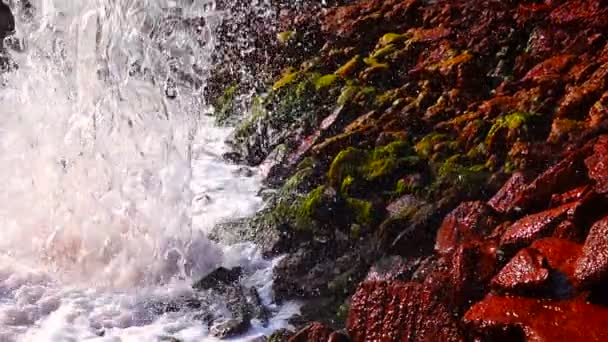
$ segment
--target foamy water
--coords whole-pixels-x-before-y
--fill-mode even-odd
[[[154,309],[157,305],[195,296],[190,287],[192,282],[219,266],[243,266],[248,274],[243,284],[257,287],[265,304],[275,309],[275,316],[266,328],[256,321],[246,339],[283,326],[295,307],[275,307],[271,302],[272,261],[263,260],[252,245],[227,246],[209,241],[204,234],[217,223],[254,214],[262,204],[256,194],[261,187],[257,171],[226,163],[221,158],[230,129],[214,127],[212,119],[202,114],[205,106],[201,88],[214,42],[208,30],[218,18],[212,2],[153,0],[35,0],[30,14],[21,9],[20,1],[10,3],[17,16],[17,39],[21,42],[11,54],[20,68],[0,76],[0,232],[0,341],[160,341],[170,336],[185,341],[209,340],[206,326],[197,319],[197,310],[185,308],[173,314]],[[206,26],[179,25],[188,17],[206,17]],[[174,77],[176,70],[186,77]],[[173,12],[175,19],[166,19]]]

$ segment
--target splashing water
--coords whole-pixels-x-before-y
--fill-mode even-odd
[[[212,2],[145,0],[36,0],[29,9],[22,0],[11,3],[17,17],[17,43],[11,54],[19,68],[0,76],[0,179],[4,180],[0,195],[0,341],[156,341],[170,335],[185,341],[200,341],[207,338],[206,327],[195,319],[197,312],[153,313],[148,303],[191,295],[190,284],[219,265],[231,266],[240,265],[255,271],[245,282],[258,287],[268,305],[272,262],[264,261],[250,245],[225,246],[208,241],[204,233],[219,222],[253,214],[261,204],[256,194],[260,187],[259,177],[241,173],[237,166],[226,164],[221,158],[230,129],[213,127],[212,120],[201,113],[205,106],[202,91],[214,42],[210,33],[217,16]],[[282,326],[281,311],[267,329]]]

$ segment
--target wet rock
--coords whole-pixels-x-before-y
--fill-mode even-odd
[[[242,274],[242,267],[236,267],[231,269],[227,269],[223,267],[220,267],[215,270],[194,284],[193,288],[200,290],[207,289],[211,289],[218,288],[233,284],[238,281]]]
[[[595,190],[602,195],[608,193],[608,136],[605,135],[599,138],[593,148],[594,153],[584,161],[588,170],[589,177],[595,181]]]
[[[216,312],[211,313],[211,321],[209,329],[212,336],[220,338],[227,338],[236,336],[245,333],[251,327],[252,311],[252,305],[247,299],[244,289],[240,286],[231,286],[222,290],[221,297],[225,304],[228,313],[223,314]]]
[[[510,261],[492,281],[493,287],[502,290],[513,293],[517,293],[528,290],[540,288],[549,278],[549,271],[545,266],[544,258],[541,253],[533,249],[523,249]]]
[[[4,2],[0,2],[0,52],[2,49],[2,40],[10,34],[14,32],[15,28],[15,20],[10,8]]]
[[[559,118],[576,117],[577,112],[587,113],[595,101],[598,100],[605,89],[608,81],[608,62],[599,67],[586,82],[579,86],[568,87],[566,94],[560,103],[555,116]]]
[[[347,342],[349,341],[348,337],[340,333],[335,331],[322,323],[318,322],[314,322],[302,329],[293,336],[289,338],[288,342]]]
[[[505,213],[509,211],[513,208],[513,203],[520,194],[524,189],[528,179],[523,172],[515,172],[511,177],[497,193],[492,197],[488,203],[493,209],[500,213]]]
[[[530,70],[522,80],[524,82],[531,82],[536,85],[542,83],[554,80],[556,78],[560,78],[561,73],[569,67],[574,60],[575,56],[568,54],[554,56],[540,63]]]
[[[552,194],[564,192],[582,185],[586,179],[585,175],[584,160],[591,152],[591,145],[587,145],[575,151],[570,153],[562,160],[544,172],[522,190],[518,192],[513,201],[507,206],[510,211],[516,211],[529,210],[535,207],[541,207],[550,201]]]
[[[268,342],[287,342],[292,335],[293,337],[293,332],[290,331],[286,329],[281,329],[272,333],[266,340]]]
[[[509,248],[513,248],[522,247],[528,245],[539,238],[551,235],[556,226],[564,220],[568,215],[572,215],[572,211],[576,208],[577,203],[571,203],[535,214],[529,215],[512,224],[502,236],[500,243],[502,247]]]
[[[449,214],[447,215],[439,229],[437,235],[435,250],[440,254],[447,254],[454,250],[460,244],[481,239],[487,235],[494,227],[497,223],[491,208],[483,202],[478,201],[476,202],[465,202],[460,205]]]
[[[605,217],[594,224],[591,229],[583,246],[582,254],[576,262],[576,266],[575,275],[576,279],[580,285],[586,287],[598,284],[598,282],[604,281],[608,275],[608,217]]]
[[[603,341],[608,339],[608,331],[605,327],[605,323],[608,319],[608,309],[599,306],[588,304],[583,301],[558,301],[488,295],[484,300],[474,305],[464,316],[464,321],[475,339],[483,341],[566,341],[570,340],[591,341]]]
[[[420,284],[412,283],[386,282],[366,282],[361,284],[352,299],[347,325],[349,334],[353,342],[379,340],[385,338],[395,341],[463,341],[462,336],[458,326],[446,307],[433,296],[430,291]]]
[[[389,256],[379,260],[372,266],[367,274],[366,281],[409,281],[414,272],[417,270],[422,260],[418,258],[403,258],[399,256]]]

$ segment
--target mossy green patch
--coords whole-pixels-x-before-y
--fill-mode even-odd
[[[283,44],[287,44],[295,35],[295,31],[285,31],[277,34],[277,38],[279,42]]]
[[[368,201],[352,198],[347,198],[346,201],[347,208],[353,216],[354,222],[363,226],[370,226],[376,221],[376,217],[374,208],[372,203]]]
[[[389,44],[387,45],[374,51],[370,58],[376,60],[380,60],[390,54],[396,51],[396,48],[394,44]]]
[[[329,75],[325,75],[318,78],[314,81],[315,87],[317,91],[331,86],[338,80],[339,76],[335,74],[327,74]]]
[[[373,182],[392,175],[397,170],[403,167],[407,167],[417,163],[419,158],[412,156],[412,149],[408,143],[401,141],[397,141],[382,147],[369,151],[350,147],[342,151],[336,156],[331,165],[328,174],[328,178],[331,185],[338,187],[347,177],[368,182]]]
[[[385,46],[390,44],[394,44],[405,40],[407,39],[407,35],[405,34],[391,33],[387,33],[381,37],[378,42],[379,47],[380,46]]]
[[[361,59],[360,55],[356,55],[343,65],[338,68],[335,72],[335,74],[343,78],[345,78],[351,75],[358,69],[361,64]]]
[[[214,105],[215,109],[214,111],[214,115],[218,124],[224,124],[228,122],[235,114],[236,98],[238,87],[235,83],[225,89],[221,96],[215,101]]]
[[[432,155],[435,145],[436,145],[442,142],[449,141],[450,137],[444,134],[436,133],[431,133],[422,138],[415,146],[415,150],[418,155],[422,158],[428,158]]]
[[[280,79],[276,81],[273,85],[272,90],[276,91],[290,84],[296,80],[298,76],[298,71],[294,68],[287,68],[283,73]]]
[[[535,113],[521,112],[517,111],[497,118],[494,124],[490,129],[487,135],[486,140],[486,145],[491,143],[495,135],[499,132],[504,130],[511,131],[521,128],[525,128],[532,120],[540,117],[542,115]]]

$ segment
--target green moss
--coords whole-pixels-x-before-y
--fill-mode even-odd
[[[445,141],[450,140],[448,136],[444,134],[435,133],[431,133],[420,140],[415,146],[415,150],[418,155],[422,158],[428,158],[432,155],[435,145]]]
[[[346,201],[347,207],[352,214],[355,222],[361,225],[366,226],[370,226],[376,219],[375,215],[374,208],[371,202],[357,199],[353,198],[348,198]]]
[[[280,79],[276,81],[273,85],[272,90],[276,91],[288,85],[296,80],[298,76],[298,71],[294,68],[288,68],[288,69],[284,71]]]
[[[400,89],[394,89],[387,91],[375,97],[374,106],[377,107],[384,107],[392,104],[400,97],[401,93],[400,94]]]
[[[490,129],[488,134],[486,138],[486,144],[490,144],[496,134],[501,131],[505,130],[512,131],[516,129],[524,127],[528,124],[534,119],[540,117],[540,114],[534,113],[521,112],[517,111],[504,116],[499,117],[494,124]]]
[[[320,206],[322,202],[322,196],[325,190],[325,186],[319,186],[308,194],[306,198],[302,203],[298,211],[298,215],[307,218],[311,218],[315,216],[316,211]]]
[[[437,184],[450,187],[457,192],[462,192],[468,194],[481,191],[490,174],[487,163],[481,164],[467,165],[467,159],[461,155],[455,155],[443,161],[437,172]]]
[[[361,63],[361,59],[360,55],[356,55],[350,60],[335,71],[335,74],[343,78],[345,78],[349,76],[354,73],[355,70],[359,67]]]
[[[285,31],[277,34],[277,38],[280,43],[285,44],[289,42],[295,35],[295,31]]]
[[[331,165],[328,174],[328,178],[332,186],[339,186],[348,177],[369,182],[374,182],[390,176],[398,169],[416,164],[419,158],[411,155],[412,152],[409,144],[402,141],[397,141],[382,147],[370,151],[350,147],[342,151],[336,156]]]
[[[350,186],[354,183],[354,178],[350,176],[347,176],[343,181],[341,187],[341,194],[346,195],[348,195],[349,190]]]
[[[315,83],[315,88],[316,90],[320,90],[331,86],[338,80],[339,76],[335,74],[329,74],[320,77],[315,80],[314,85]]]
[[[370,57],[368,57],[363,59],[363,62],[371,68],[380,69],[388,69],[389,67],[389,65],[385,63],[380,63],[376,58]]]
[[[360,89],[360,87],[352,85],[347,85],[342,88],[342,89],[341,93],[337,100],[337,104],[340,106],[343,106],[351,100],[353,99]]]
[[[408,38],[406,34],[390,33],[386,33],[386,34],[382,36],[378,42],[379,47],[380,46],[385,46],[391,44],[397,43],[403,41]]]
[[[235,112],[234,108],[236,104],[235,103],[238,87],[235,83],[225,89],[222,95],[215,101],[214,106],[215,107],[214,114],[217,122],[220,124],[226,123],[231,118],[234,116]]]
[[[396,49],[394,45],[393,44],[389,44],[375,51],[374,52],[370,57],[370,58],[375,60],[379,60],[392,53],[396,51]]]

